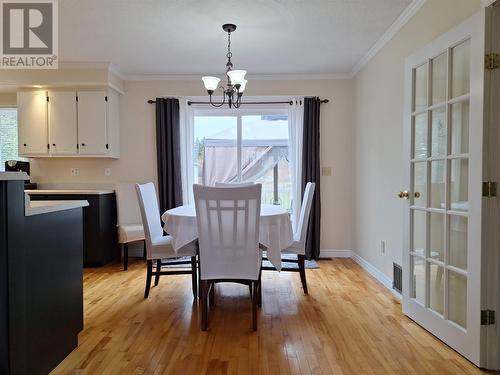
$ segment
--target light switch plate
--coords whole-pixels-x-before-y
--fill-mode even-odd
[[[74,177],[79,176],[79,168],[70,168],[70,176]]]
[[[112,172],[111,174],[111,168],[105,168],[104,171],[104,175],[108,177],[111,176]]]
[[[322,167],[322,172],[322,176],[332,176],[332,168],[330,167]]]

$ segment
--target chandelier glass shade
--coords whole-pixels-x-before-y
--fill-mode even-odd
[[[210,99],[210,103],[215,107],[220,107],[227,103],[230,109],[232,107],[239,108],[241,104],[241,99],[246,86],[247,80],[245,79],[246,71],[244,70],[233,70],[233,64],[231,60],[232,56],[231,47],[231,33],[236,30],[236,25],[232,24],[224,24],[222,27],[224,31],[228,33],[228,51],[226,55],[228,60],[226,64],[226,76],[227,82],[225,87],[220,87],[222,91],[222,102],[217,103],[212,101],[212,97],[215,91],[219,88],[219,84],[221,80],[218,77],[208,76],[201,77]]]

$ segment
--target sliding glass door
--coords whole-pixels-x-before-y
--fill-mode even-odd
[[[293,200],[292,193],[292,184],[293,178],[290,167],[289,142],[289,123],[287,110],[214,110],[194,111],[194,161],[193,170],[195,183],[211,186],[218,182],[238,182],[251,181],[262,184],[263,188],[262,197],[262,203],[279,204],[286,208],[291,210]]]

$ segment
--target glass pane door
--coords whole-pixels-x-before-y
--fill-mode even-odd
[[[210,186],[214,186],[216,182],[220,182],[224,183],[238,181],[237,136],[237,116],[205,116],[194,116],[194,183]]]
[[[242,181],[251,181],[262,184],[262,203],[278,204],[287,209],[292,209],[292,180],[289,159],[289,139],[288,116],[285,112],[284,114],[251,115],[242,115],[242,127],[241,176]]]
[[[484,229],[485,217],[490,213],[489,205],[498,203],[482,197],[482,182],[485,178],[484,170],[489,166],[484,145],[490,133],[484,126],[484,79],[485,17],[478,13],[405,58],[404,157],[405,167],[403,171],[405,183],[398,197],[404,199],[403,268],[402,309],[406,315],[478,366],[485,366],[486,340],[485,327],[481,326],[481,309],[485,307],[484,287],[484,274],[486,267],[483,257],[487,255],[486,236]]]
[[[413,69],[412,120],[412,153],[410,163],[411,178],[410,215],[410,297],[428,311],[454,324],[462,330],[467,331],[468,232],[469,200],[468,196],[469,176],[469,101],[470,41],[466,40],[445,50]]]

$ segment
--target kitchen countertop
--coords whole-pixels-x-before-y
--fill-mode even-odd
[[[31,201],[27,195],[25,197],[25,216],[29,216],[72,209],[76,208],[89,206],[88,201],[84,200],[47,201]]]
[[[24,172],[0,172],[0,181],[17,180],[29,180],[29,176]]]
[[[49,194],[56,195],[94,195],[113,194],[115,190],[104,190],[82,189],[38,189],[34,190],[25,190],[25,193],[31,195],[45,195]]]

